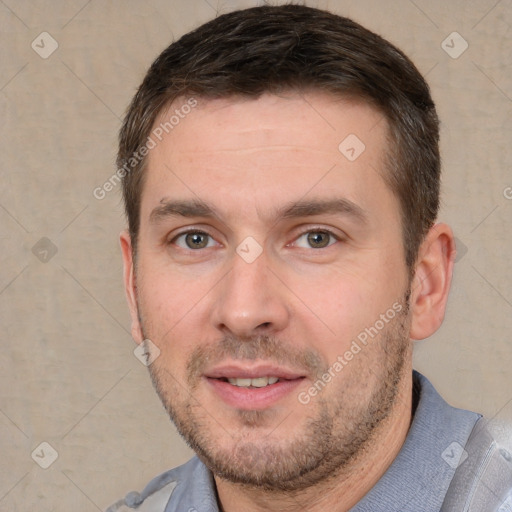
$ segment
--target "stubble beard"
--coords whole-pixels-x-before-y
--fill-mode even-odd
[[[279,493],[286,492],[290,494],[349,473],[355,461],[370,450],[380,425],[389,417],[394,408],[410,355],[408,292],[404,298],[402,311],[361,351],[373,351],[372,358],[358,354],[341,372],[341,376],[351,370],[350,380],[337,375],[327,386],[336,386],[336,378],[340,382],[336,394],[325,389],[308,404],[308,417],[296,429],[293,436],[289,429],[279,442],[274,439],[285,420],[277,418],[272,410],[254,411],[237,411],[237,425],[233,430],[222,426],[223,417],[215,417],[215,413],[193,398],[205,361],[220,360],[227,356],[237,359],[262,359],[282,363],[293,363],[294,368],[303,368],[311,375],[322,375],[328,369],[315,352],[294,352],[272,337],[264,336],[244,340],[228,337],[213,348],[199,348],[191,355],[187,369],[188,387],[178,383],[167,370],[154,363],[148,367],[153,384],[166,410],[182,436],[215,476],[233,483]],[[367,384],[361,381],[361,376],[376,372],[374,383],[362,402],[354,399],[354,395]],[[268,434],[256,442],[244,440],[243,431],[260,428]],[[228,438],[230,448],[225,448],[213,432]],[[373,363],[377,369],[373,371],[369,363]]]

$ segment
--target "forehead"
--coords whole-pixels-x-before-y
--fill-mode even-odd
[[[315,91],[304,93],[290,91],[279,95],[266,93],[255,99],[251,97],[231,97],[216,99],[178,97],[171,105],[160,112],[153,126],[153,131],[163,128],[160,138],[169,139],[168,135],[172,135],[175,151],[198,150],[197,139],[186,137],[192,129],[209,137],[200,139],[202,149],[214,148],[215,150],[232,149],[234,144],[243,145],[248,149],[266,142],[273,145],[290,143],[307,147],[328,147],[336,149],[344,134],[359,132],[370,143],[374,143],[379,136],[387,130],[387,122],[384,115],[376,108],[362,99],[354,97],[339,97],[332,94]],[[192,101],[196,106],[192,108],[187,107]],[[170,127],[168,120],[173,120]]]
[[[370,196],[386,194],[392,196],[382,178],[387,147],[387,122],[381,113],[372,106],[360,100],[335,97],[329,94],[316,92],[307,94],[289,93],[281,96],[266,94],[257,99],[239,98],[213,99],[195,98],[196,106],[184,108],[190,102],[190,98],[179,98],[167,109],[161,112],[153,127],[152,136],[157,143],[149,154],[141,214],[147,218],[151,206],[159,203],[163,197],[199,199],[209,202],[229,197],[232,202],[237,196],[240,200],[239,209],[250,204],[265,207],[295,200],[311,192],[317,195],[327,196],[335,191],[356,202],[375,202]]]

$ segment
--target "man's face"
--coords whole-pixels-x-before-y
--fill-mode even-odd
[[[386,145],[386,121],[370,106],[317,93],[282,97],[267,94],[258,99],[203,100],[150,152],[141,204],[141,219],[135,280],[141,331],[161,352],[149,368],[156,388],[179,430],[218,477],[278,489],[294,489],[315,483],[362,452],[373,434],[392,412],[402,377],[410,372],[409,319],[406,302],[409,283],[404,257],[399,203],[382,178]],[[156,125],[165,120],[181,103],[176,101],[169,114],[163,115]]]

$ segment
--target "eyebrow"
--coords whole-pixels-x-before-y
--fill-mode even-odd
[[[334,198],[336,199],[305,200],[301,200],[284,206],[278,209],[275,215],[275,219],[289,219],[329,214],[342,214],[353,218],[362,223],[366,223],[368,220],[367,212],[357,204],[345,198]],[[177,217],[192,218],[196,217],[215,218],[220,217],[212,206],[201,200],[170,200],[163,198],[158,205],[152,211],[149,218],[151,223],[156,223],[168,217]]]
[[[155,207],[152,211],[149,218],[151,223],[156,223],[168,217],[183,217],[187,218],[200,217],[217,217],[213,208],[206,203],[200,200],[179,200],[173,201],[163,198],[158,206]]]
[[[304,200],[295,202],[279,211],[278,216],[286,219],[290,218],[305,217],[327,214],[342,214],[353,218],[363,223],[368,222],[368,216],[365,210],[354,202],[344,198],[334,198],[336,199],[314,200]]]

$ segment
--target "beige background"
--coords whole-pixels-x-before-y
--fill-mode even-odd
[[[188,459],[190,452],[176,434],[151,387],[145,368],[134,356],[122,283],[118,234],[124,223],[118,189],[97,201],[92,192],[113,174],[117,135],[123,112],[151,62],[173,39],[219,13],[259,4],[255,1],[179,0],[69,1],[5,0],[0,1],[0,74],[1,150],[0,218],[1,231],[0,310],[3,340],[0,356],[0,511],[98,511],[131,490],[140,489],[155,475]],[[512,0],[403,0],[387,2],[376,0],[306,2],[352,17],[402,47],[428,77],[442,120],[444,183],[442,219],[452,224],[459,240],[460,253],[447,318],[441,330],[431,339],[417,343],[415,363],[453,405],[480,411],[492,418],[512,418],[512,304],[511,249],[512,188]],[[440,45],[455,30],[470,44],[467,50],[455,60]],[[58,42],[58,49],[45,60],[31,48],[32,40],[41,54],[51,49],[51,40],[41,32],[47,32]],[[59,456],[47,470],[35,463],[51,462],[51,449],[41,443],[48,442]],[[463,42],[447,40],[453,54]]]

